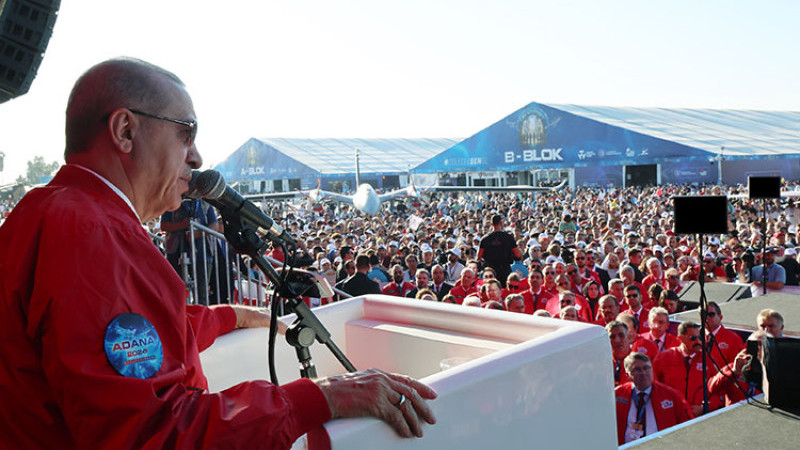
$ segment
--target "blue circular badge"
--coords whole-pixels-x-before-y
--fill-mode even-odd
[[[160,369],[163,359],[163,352],[161,340],[154,326],[146,319],[139,314],[131,313],[126,313],[117,316],[110,322],[106,330],[104,341],[105,353],[110,364],[123,376],[144,379],[151,377]]]

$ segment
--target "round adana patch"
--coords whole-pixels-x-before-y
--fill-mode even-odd
[[[124,376],[145,379],[154,375],[160,368],[163,361],[163,352],[161,340],[154,326],[141,315],[133,313],[125,313],[117,316],[110,322],[105,333],[104,346],[107,359],[117,372]]]

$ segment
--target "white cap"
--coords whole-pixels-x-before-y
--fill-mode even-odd
[[[663,247],[662,247],[659,245],[654,245],[653,248],[653,252],[662,252],[663,254]]]
[[[399,247],[399,243],[396,241],[391,241],[389,244],[389,246],[392,246]]]
[[[448,250],[448,253],[452,253],[458,257],[460,258],[461,254],[461,251],[457,248],[453,248]]]
[[[329,264],[331,264],[330,260],[326,258],[322,258],[320,261],[320,265]]]
[[[794,256],[797,254],[794,248],[788,248],[784,250],[784,256]]]

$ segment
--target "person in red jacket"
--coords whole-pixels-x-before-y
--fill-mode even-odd
[[[522,293],[525,305],[525,313],[532,314],[537,310],[544,309],[548,301],[552,296],[544,290],[543,286],[544,280],[544,276],[541,270],[536,268],[530,270],[528,278],[528,290]]]
[[[391,269],[392,281],[383,287],[382,294],[400,297],[406,297],[406,294],[415,289],[415,285],[410,282],[404,280],[404,272],[402,266],[396,263]]]
[[[668,333],[669,323],[669,313],[664,307],[655,307],[650,310],[648,319],[651,327],[649,331],[639,335],[639,338],[647,340],[653,343],[659,353],[669,348],[680,346],[680,340],[675,336]]]
[[[192,172],[203,164],[195,143],[197,124],[192,102],[182,82],[173,74],[144,61],[122,58],[99,63],[80,77],[70,96],[66,113],[66,163],[47,186],[29,191],[0,228],[0,430],[4,445],[19,448],[251,448],[289,448],[295,439],[331,418],[373,416],[389,421],[401,436],[422,435],[421,423],[435,421],[424,399],[436,396],[433,391],[411,378],[374,371],[310,380],[304,379],[278,386],[263,380],[247,381],[217,393],[210,393],[198,353],[212,344],[217,336],[238,327],[261,326],[267,322],[264,314],[223,305],[213,308],[185,304],[185,285],[154,245],[141,224],[177,207],[189,188]]]
[[[624,288],[625,296],[625,303],[627,307],[623,308],[621,312],[625,312],[629,313],[635,317],[638,324],[638,329],[631,331],[637,333],[643,333],[649,330],[648,316],[649,310],[642,305],[642,293],[640,288],[635,285],[629,285]]]
[[[724,327],[722,323],[723,316],[719,306],[716,302],[710,301],[708,303],[706,325],[706,340],[710,356],[716,364],[720,368],[729,364],[733,361],[738,353],[744,346],[742,338],[736,333]]]
[[[688,321],[680,324],[678,328],[678,337],[681,342],[681,346],[670,348],[660,353],[653,362],[656,380],[672,387],[682,394],[689,404],[695,417],[703,413],[703,386],[706,381],[702,375],[702,344],[700,340],[700,325],[694,322]],[[718,396],[709,396],[709,411],[716,409],[722,405],[722,399]],[[711,377],[716,374],[716,370],[708,357],[707,359],[707,377]]]
[[[472,269],[466,268],[462,270],[460,279],[449,292],[449,294],[454,296],[458,304],[462,303],[465,297],[473,294],[477,294],[476,275]]]
[[[626,372],[632,381],[615,388],[615,397],[618,443],[621,445],[679,424],[693,418],[688,404],[679,392],[667,385],[654,380],[653,370],[650,360],[647,356],[640,353],[633,352],[625,358],[624,363]]]
[[[623,362],[626,356],[631,352],[630,348],[629,333],[627,325],[623,322],[614,320],[605,326],[609,337],[612,351],[612,360],[614,375],[615,387],[626,383],[629,381]]]

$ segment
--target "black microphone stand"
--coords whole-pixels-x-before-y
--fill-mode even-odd
[[[707,305],[707,300],[704,288],[705,282],[705,273],[702,260],[704,259],[702,234],[698,234],[698,247],[701,259],[698,274],[698,283],[700,287],[700,297],[699,302],[701,323],[700,324],[700,339],[702,343],[702,358],[703,400],[703,414],[709,413],[709,392],[707,380],[707,354],[708,352],[706,340],[706,330],[708,306]]]
[[[235,212],[227,208],[220,208],[227,240],[235,250],[250,257],[273,285],[275,290],[285,299],[285,305],[290,312],[294,312],[297,317],[287,330],[286,339],[295,348],[300,365],[300,375],[305,378],[315,378],[317,374],[308,349],[316,340],[326,345],[347,371],[356,372],[355,367],[333,341],[329,332],[310,309],[299,297],[305,294],[313,294],[314,284],[305,280],[291,281],[284,279],[263,256],[267,248],[266,242],[258,236],[255,229],[247,225]],[[274,361],[270,358],[272,382],[278,385],[273,367]],[[272,334],[276,330],[270,330]]]

